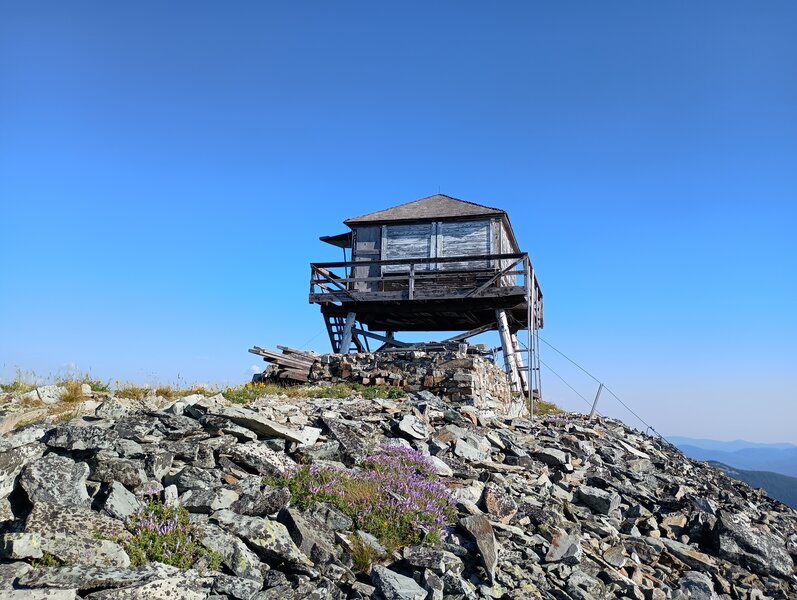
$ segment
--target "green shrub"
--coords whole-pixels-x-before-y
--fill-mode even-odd
[[[390,552],[409,544],[439,542],[441,529],[456,516],[453,498],[434,474],[432,464],[417,451],[401,446],[386,446],[367,458],[358,469],[339,469],[327,467],[304,466],[285,476],[265,478],[267,484],[289,487],[293,504],[305,508],[316,502],[325,502],[335,506],[354,520],[355,527],[374,535]],[[361,557],[364,565],[367,557]]]
[[[217,570],[220,565],[220,556],[205,549],[200,542],[202,535],[189,521],[189,512],[182,506],[168,507],[157,501],[153,500],[128,520],[127,528],[134,536],[124,545],[133,566],[141,565],[151,561],[157,561],[183,569],[193,567],[202,557],[207,557],[211,570]]]

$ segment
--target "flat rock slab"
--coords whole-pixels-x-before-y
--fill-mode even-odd
[[[109,483],[116,481],[130,488],[138,487],[149,480],[144,468],[144,461],[140,460],[124,458],[104,458],[95,462],[91,470],[91,479],[95,481]]]
[[[4,452],[43,440],[49,428],[41,424],[26,427],[4,437],[0,438],[0,454]]]
[[[94,539],[101,538],[111,540],[128,540],[131,535],[125,528],[122,522],[105,515],[81,507],[63,506],[41,502],[37,502],[33,507],[26,520],[25,529],[26,533],[37,533],[43,537],[56,537],[60,535]]]
[[[0,558],[16,560],[41,558],[43,555],[40,536],[29,533],[7,533],[0,536]]]
[[[28,464],[22,472],[20,483],[32,503],[45,502],[67,506],[81,506],[88,507],[91,502],[86,489],[86,483],[89,473],[89,466],[83,462],[77,463],[70,459],[56,454],[48,454]]]
[[[77,597],[77,590],[73,589],[69,590],[65,589],[27,589],[25,590],[13,590],[3,591],[2,596],[3,600],[75,600]]]
[[[193,578],[182,575],[176,575],[134,586],[97,592],[87,595],[86,600],[203,600],[208,597],[207,592],[203,590],[200,582]]]
[[[215,471],[192,466],[186,466],[174,475],[165,477],[164,482],[165,485],[175,485],[180,492],[183,492],[190,489],[210,489],[219,486],[221,482],[220,474]]]
[[[518,505],[504,487],[492,482],[488,482],[485,487],[482,498],[484,506],[489,514],[496,520],[505,524],[509,523],[518,510]]]
[[[230,459],[240,465],[264,475],[284,475],[299,466],[290,457],[283,453],[272,450],[265,442],[251,442],[231,446],[226,452]]]
[[[496,542],[493,528],[489,521],[482,515],[471,515],[460,520],[460,524],[475,541],[479,551],[480,557],[490,578],[491,582],[495,580],[495,572],[498,561],[498,555]]]
[[[222,409],[210,410],[208,414],[226,418],[236,424],[247,428],[260,435],[278,437],[300,444],[311,445],[316,442],[321,430],[311,427],[306,427],[298,429],[281,424],[265,417],[254,411],[238,407],[227,407]]]
[[[417,584],[414,579],[402,575],[380,565],[375,565],[371,572],[371,578],[372,582],[381,593],[385,600],[425,600],[427,596],[426,590]]]
[[[216,511],[228,508],[239,498],[239,494],[232,489],[218,488],[216,489],[199,489],[187,490],[180,499],[180,503],[190,512],[205,514],[210,514]]]
[[[568,534],[564,531],[558,530],[554,535],[551,541],[550,547],[545,557],[546,562],[561,562],[565,564],[573,565],[580,562],[583,554],[580,536],[576,534]]]
[[[557,467],[562,467],[569,463],[570,461],[568,454],[558,449],[550,447],[544,447],[532,453],[534,458],[550,466]]]
[[[49,447],[73,451],[80,450],[89,450],[112,449],[119,438],[118,433],[112,429],[95,425],[82,425],[69,424],[58,427],[48,434],[46,442]]]
[[[75,566],[36,568],[32,569],[20,577],[18,581],[19,585],[32,588],[49,588],[79,590],[87,590],[128,586],[154,579],[160,579],[178,574],[179,569],[159,563],[132,568],[122,568],[87,566]]]
[[[250,600],[260,589],[262,585],[255,581],[223,574],[220,574],[215,577],[213,584],[213,592],[217,594],[224,594],[236,600]]]
[[[118,544],[109,540],[60,534],[41,536],[41,547],[43,551],[47,552],[66,564],[76,565],[105,566],[125,568],[130,566],[130,559],[124,549]]]

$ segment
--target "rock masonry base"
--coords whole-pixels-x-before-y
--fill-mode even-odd
[[[512,393],[505,373],[497,364],[480,356],[450,351],[438,352],[408,351],[398,352],[335,354],[322,355],[312,364],[309,382],[352,383],[371,385],[386,385],[399,388],[408,392],[428,391],[454,405],[470,405],[480,412],[510,417],[520,416],[525,410],[525,403],[522,396]]]

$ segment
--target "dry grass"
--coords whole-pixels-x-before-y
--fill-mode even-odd
[[[373,548],[355,534],[351,538],[351,556],[355,572],[360,573],[369,574],[376,558],[376,554]]]
[[[85,396],[82,389],[82,383],[74,380],[68,380],[60,383],[64,390],[61,396],[61,402],[69,404],[75,404],[84,400]]]
[[[36,378],[35,374],[31,372],[27,372],[17,367],[14,380],[8,383],[0,383],[0,391],[7,393],[12,393],[23,394],[33,390],[37,387],[35,382]]]
[[[134,384],[126,383],[116,387],[117,388],[114,395],[119,398],[132,399],[138,400],[142,399],[150,392],[150,388],[147,386],[139,386]]]
[[[562,414],[565,412],[552,402],[548,402],[543,400],[538,400],[534,402],[534,411],[536,415],[541,415]]]

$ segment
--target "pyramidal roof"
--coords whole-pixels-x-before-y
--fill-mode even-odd
[[[371,213],[348,219],[344,223],[348,225],[376,222],[383,222],[413,220],[426,220],[465,217],[503,215],[506,211],[462,200],[441,194],[430,196]]]

